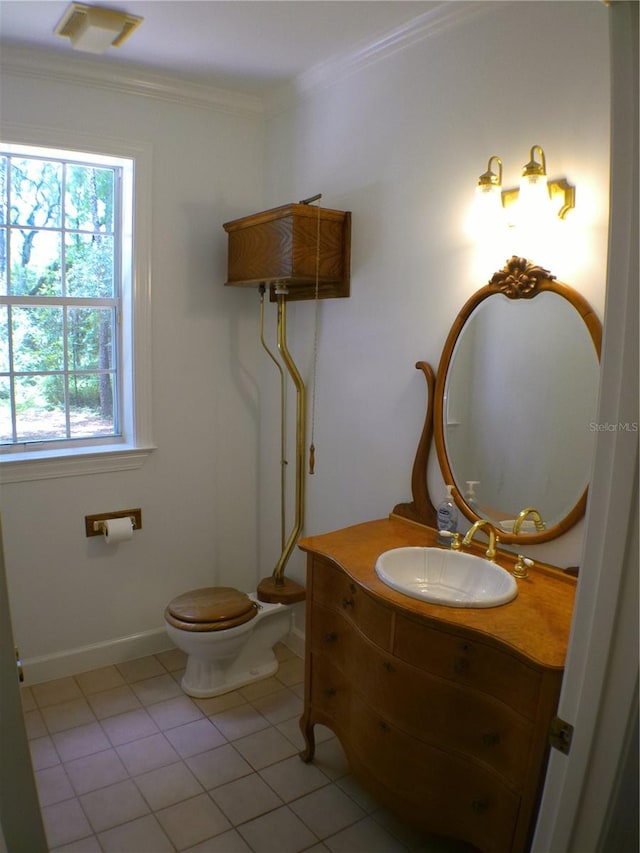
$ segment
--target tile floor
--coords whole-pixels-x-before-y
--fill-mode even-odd
[[[467,850],[465,846],[422,837],[381,809],[351,776],[339,742],[327,728],[316,726],[316,759],[305,765],[297,755],[303,744],[297,723],[303,707],[303,662],[284,646],[277,646],[280,667],[276,675],[221,697],[199,700],[188,698],[179,686],[184,660],[183,652],[175,650],[23,689],[24,712],[49,848],[57,853],[159,853],[170,850],[194,853],[293,853],[297,851],[347,853],[394,853],[404,851],[439,853]]]

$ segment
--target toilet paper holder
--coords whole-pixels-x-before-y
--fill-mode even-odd
[[[85,516],[85,531],[86,537],[101,536],[104,534],[105,526],[105,522],[112,519],[127,518],[131,518],[132,526],[134,531],[142,529],[142,517],[140,508],[100,513]]]

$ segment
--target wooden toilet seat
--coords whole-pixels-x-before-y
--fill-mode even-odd
[[[177,597],[170,602],[165,611],[165,618],[168,623],[181,630],[206,632],[223,630],[241,625],[253,619],[257,615],[258,605],[248,595],[233,588],[225,587],[208,587],[189,591]]]

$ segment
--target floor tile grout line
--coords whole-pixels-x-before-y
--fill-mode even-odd
[[[55,679],[54,681],[64,680],[71,678],[82,695],[73,698],[75,699],[63,699],[56,702],[49,703],[42,705],[38,702],[36,694],[33,692],[33,688],[52,683],[54,682],[44,682],[40,684],[32,685],[28,687],[32,692],[33,697],[37,707],[31,710],[37,710],[41,712],[44,709],[76,700],[83,699],[90,705],[89,698],[117,689],[128,686],[131,690],[131,684],[139,684],[153,680],[154,678],[163,677],[163,675],[171,675],[171,671],[165,669],[165,671],[161,676],[156,675],[133,680],[134,681],[127,681],[123,684],[102,690],[89,693],[85,693],[76,680],[76,676],[69,676],[64,679]],[[290,684],[280,681],[281,687],[255,698],[262,699],[280,690],[286,689],[292,692],[292,687],[300,685],[302,681],[297,682]],[[141,703],[142,707],[147,707],[165,701],[172,697],[167,697],[146,703]],[[253,700],[243,696],[244,703],[253,704]],[[182,696],[188,696],[195,704],[195,699],[182,691]],[[241,695],[243,688],[240,688],[237,692]],[[94,670],[87,670],[83,675],[91,672]],[[273,677],[278,680],[276,673]],[[117,668],[117,664],[112,665]]]
[[[287,807],[287,809],[295,815],[295,812],[290,808],[291,804],[307,795],[306,793],[287,802],[281,801],[280,805],[274,807],[266,810],[258,815],[253,816],[252,818],[234,823],[232,818],[224,811],[223,807],[217,804],[212,796],[212,792],[223,785],[218,785],[211,789],[207,789],[199,782],[202,789],[202,793],[206,793],[214,803],[222,812],[235,830],[257,818],[283,807]],[[168,808],[171,805],[175,805],[177,804],[201,795],[202,794],[193,795],[155,810],[145,796],[144,793],[136,783],[136,778],[138,777],[132,775],[127,771],[129,779],[135,783],[136,788],[140,793],[149,808],[149,813],[155,816],[160,811],[164,808]],[[89,824],[92,828],[93,832],[97,838],[99,831],[93,829],[93,825],[82,803],[81,797],[88,793],[92,793],[96,790],[100,790],[111,786],[109,785],[105,785],[100,788],[94,789],[83,794],[76,794],[76,799],[78,799],[81,809],[82,807],[83,812],[87,818]],[[107,829],[112,829],[126,824],[132,822],[132,820],[126,820],[121,823],[115,823]],[[335,780],[332,780],[328,777],[326,777],[326,783],[322,787],[326,787],[335,784]],[[280,799],[281,799],[277,791],[271,787],[267,781],[263,779],[263,780]],[[253,768],[252,773],[246,775],[253,775],[260,776],[260,772],[254,769]],[[311,832],[313,832],[312,828],[307,825],[302,818],[299,818]],[[181,762],[174,762],[177,763],[182,763],[189,768],[185,761],[181,758]],[[267,766],[272,766],[275,764],[281,763],[281,761],[277,761]],[[162,769],[161,767],[154,769]],[[145,774],[137,774],[141,776]],[[172,766],[170,765],[162,765],[165,766]],[[322,840],[319,837],[318,841]],[[353,822],[357,824],[357,821]],[[313,834],[317,836],[315,832]]]
[[[245,758],[234,745],[234,741],[242,740],[243,737],[248,737],[252,734],[258,734],[262,731],[272,730],[276,732],[294,748],[299,754],[299,744],[295,743],[292,737],[288,737],[285,733],[280,731],[278,726],[291,721],[297,716],[285,717],[282,720],[278,719],[273,721],[263,715],[259,708],[253,702],[262,700],[281,691],[294,696],[300,696],[294,692],[294,688],[300,687],[301,682],[292,682],[286,683],[280,681],[280,685],[273,685],[273,688],[269,691],[250,698],[243,696],[243,705],[248,704],[256,714],[260,715],[265,721],[265,725],[263,729],[238,736],[230,740],[215,724],[213,718],[216,714],[209,715],[204,713],[201,708],[199,711],[204,715],[198,719],[207,719],[214,727],[218,733],[223,739],[224,743],[219,745],[230,745],[241,758]],[[208,790],[200,781],[196,779],[202,790],[223,813],[233,828],[237,830],[237,828],[249,822],[257,817],[267,814],[280,808],[284,808],[292,814],[296,813],[290,808],[291,804],[295,802],[308,794],[308,791],[303,794],[288,801],[284,801],[276,789],[261,775],[261,771],[273,766],[281,763],[295,756],[296,752],[292,755],[285,758],[279,758],[260,768],[253,766],[250,761],[248,763],[252,770],[246,775],[250,775],[260,779],[281,801],[281,805],[266,810],[259,815],[250,819],[241,821],[235,824],[220,805],[218,807],[211,793],[223,785],[217,785]],[[88,824],[92,829],[92,834],[83,837],[94,837],[98,840],[99,831],[93,830],[93,824],[92,824],[80,798],[86,794],[108,787],[110,784],[99,786],[83,793],[79,793],[70,778],[66,765],[77,759],[71,759],[63,760],[63,756],[59,751],[53,738],[53,735],[79,728],[88,723],[82,723],[73,726],[60,732],[49,732],[49,737],[51,740],[60,765],[70,786],[70,790],[74,790],[74,795],[73,799],[77,799],[83,814],[87,817]],[[125,745],[125,743],[119,744],[114,743],[109,736],[107,731],[104,726],[104,722],[114,716],[118,716],[121,714],[113,714],[106,717],[99,718],[94,714],[94,722],[89,724],[97,723],[110,746],[104,750],[100,750],[77,757],[79,758],[90,758],[101,753],[113,750],[116,755],[122,760],[116,747]],[[160,809],[153,809],[150,802],[145,796],[143,791],[136,783],[136,777],[144,775],[143,773],[133,775],[128,768],[123,762],[124,771],[126,774],[126,779],[121,781],[131,780],[140,794],[150,814],[155,816]],[[132,683],[137,683],[148,679],[139,679],[139,682],[128,682],[124,685],[117,685],[114,687],[106,688],[104,691],[98,690],[91,693],[85,693],[81,686],[75,681],[83,699],[87,700],[89,696],[93,696],[130,685]],[[144,711],[152,721],[154,719],[149,712],[149,707],[164,701],[169,701],[169,699],[163,698],[153,702],[149,702],[146,704],[141,703],[141,707],[135,710]],[[155,734],[161,734],[169,744],[166,732],[179,728],[187,723],[178,723],[178,724],[161,729]],[[321,770],[325,780],[320,788],[335,785],[336,779],[332,778]],[[191,772],[186,759],[194,756],[184,756],[180,755],[179,761],[173,763],[182,765]],[[60,702],[40,706],[35,699],[36,709],[43,707],[51,707],[62,702],[69,701],[64,699]],[[132,821],[124,821],[121,823],[114,824],[114,827],[121,826]],[[130,742],[135,742],[146,738],[136,738]],[[308,827],[309,831],[316,835],[310,827]],[[180,800],[176,802],[184,802],[184,800]],[[167,765],[161,766],[170,766],[171,762]],[[156,676],[150,676],[151,679]],[[292,656],[291,660],[296,656]],[[191,797],[184,799],[191,799]],[[200,794],[194,796],[200,796]]]
[[[164,808],[181,803],[198,796],[207,795],[220,810],[234,830],[238,831],[240,827],[271,812],[284,808],[289,812],[294,815],[315,835],[318,840],[305,849],[316,846],[317,842],[322,844],[347,829],[356,825],[362,821],[370,819],[374,821],[382,830],[390,835],[405,849],[409,850],[404,843],[391,828],[385,826],[377,820],[378,815],[381,810],[379,808],[368,811],[347,791],[341,788],[337,783],[343,776],[333,777],[328,775],[320,768],[318,768],[325,778],[325,780],[322,785],[293,798],[287,801],[283,800],[277,789],[272,786],[262,774],[263,771],[282,763],[294,757],[296,753],[286,758],[280,758],[271,762],[263,767],[257,768],[250,764],[251,770],[246,776],[254,776],[261,779],[278,798],[282,801],[280,805],[270,808],[251,818],[234,823],[233,819],[225,812],[224,808],[217,803],[212,795],[215,790],[227,783],[221,783],[211,788],[207,788],[196,776],[196,780],[201,789],[200,794],[193,794],[161,808],[154,809],[142,790],[137,784],[136,779],[141,776],[150,771],[146,771],[134,775],[123,764],[126,775],[126,779],[133,782],[147,808],[149,809],[148,814],[152,816],[159,823],[157,815]],[[296,814],[291,807],[297,801],[324,788],[331,786],[335,786],[349,799],[363,810],[363,815],[354,820],[336,832],[324,839],[320,839],[308,824],[304,820]],[[77,799],[84,815],[87,817],[88,824],[92,829],[92,834],[85,836],[85,838],[94,837],[99,844],[99,832],[93,830],[93,826],[89,820],[80,798],[86,793],[91,793],[96,790],[109,786],[105,785],[81,794],[77,793],[67,771],[66,765],[76,759],[71,759],[67,761],[63,761],[61,755],[53,742],[55,752],[59,759],[59,763],[62,767],[64,773],[69,782],[71,788],[75,793],[74,799]],[[294,741],[292,737],[288,737],[284,732],[281,732],[278,726],[297,718],[295,716],[286,718],[273,722],[265,717],[268,726],[258,731],[265,731],[272,729],[279,732],[280,735],[287,740],[297,752],[300,746]],[[282,688],[274,686],[274,691],[262,694],[252,699],[243,696],[243,704],[249,704],[257,714],[261,714],[260,710],[253,703],[258,699],[263,699],[281,689],[286,689],[291,692],[295,684],[285,684],[281,682]],[[241,735],[231,741],[216,727],[212,717],[217,714],[207,715],[199,709],[204,715],[198,719],[207,719],[216,729],[225,742],[218,746],[231,746],[238,755],[242,756],[234,745],[234,742],[240,740],[244,737],[248,737],[250,735]],[[118,754],[117,749],[117,745],[112,742],[103,727],[104,720],[111,717],[96,720],[111,746],[106,750],[99,750],[86,756],[80,756],[89,758],[94,755],[111,750]],[[191,772],[186,760],[191,756],[184,756],[180,755],[179,760],[153,769],[161,769],[172,764],[180,764],[184,766]],[[187,723],[178,723],[177,725],[169,726],[159,730],[156,734],[161,734],[169,743],[166,733],[174,729],[181,727]],[[149,703],[141,706],[140,710],[144,711],[152,719],[149,713],[148,708],[158,703],[171,700],[161,699],[156,702]],[[133,821],[124,821],[109,828],[121,827]],[[144,740],[144,737],[134,739],[131,743],[137,740]],[[246,844],[250,847],[249,842],[244,838]],[[214,838],[222,832],[210,837]],[[254,735],[260,732],[253,732]],[[120,747],[126,744],[119,744]],[[201,753],[194,753],[195,756]],[[215,712],[219,714],[224,712]],[[119,716],[117,714],[110,716]],[[71,728],[76,728],[79,726],[75,726]],[[106,688],[108,690],[113,688]],[[202,750],[205,752],[209,750]],[[145,736],[150,737],[151,735]]]
[[[156,809],[154,810],[151,804],[145,796],[143,791],[136,783],[136,779],[140,776],[144,775],[148,772],[154,772],[152,771],[145,771],[142,773],[136,774],[132,774],[124,764],[124,769],[127,774],[127,779],[133,781],[150,810],[150,813],[154,814],[162,809]],[[75,793],[74,799],[75,798],[79,800],[81,807],[83,806],[82,802],[80,798],[85,795],[94,792],[98,790],[102,790],[109,787],[113,784],[119,784],[117,783],[109,783],[81,793],[77,792],[71,780],[69,779],[71,786]],[[270,786],[269,783],[260,776],[260,771],[251,765],[251,772],[245,775],[254,775],[260,777],[279,798],[281,799],[277,791]],[[221,787],[223,783],[208,790],[199,780],[197,780],[202,790],[202,793],[206,793],[215,802],[211,794],[216,788]],[[186,762],[185,758],[181,757],[179,761],[160,766],[153,769],[162,769],[162,767],[171,766],[174,764],[182,764],[191,772]],[[283,806],[288,806],[293,802],[301,798],[297,797],[288,802],[282,801],[280,805],[264,812],[263,814],[267,813]],[[97,752],[88,754],[87,756],[82,756],[82,758],[90,758],[93,756],[98,755],[102,752],[106,752],[112,749],[118,754],[116,749],[113,745],[109,750],[101,750]],[[248,822],[249,821],[242,821],[238,824],[234,824],[230,816],[225,813],[223,808],[219,806],[234,828]],[[279,763],[287,759],[279,759],[260,769],[265,769]],[[243,757],[233,745],[233,742],[228,741],[223,745],[228,745],[232,747],[237,754],[242,758]],[[332,784],[333,780],[324,774],[326,781],[322,787]],[[66,764],[70,762],[61,761],[61,763],[67,776]],[[176,802],[180,802],[198,795],[192,795]],[[114,824],[114,826],[120,826],[131,821],[123,821],[123,824]],[[268,727],[275,729],[276,727],[270,723]],[[83,807],[83,811],[88,819],[88,817]],[[138,740],[143,740],[147,738],[141,738]],[[88,823],[92,826],[90,819]],[[164,732],[159,732],[160,734],[164,734]],[[77,760],[76,758],[71,760]],[[178,728],[179,726],[173,727]],[[241,738],[238,738],[239,741]]]
[[[280,805],[266,810],[258,815],[256,815],[249,819],[234,823],[232,818],[225,812],[223,807],[218,805],[210,794],[216,788],[210,789],[204,789],[202,785],[200,786],[203,788],[202,793],[206,793],[212,800],[216,806],[220,809],[234,829],[238,829],[245,824],[246,824],[259,817],[269,813],[269,812],[277,810],[279,808],[285,807],[303,822],[307,827],[316,837],[318,841],[322,841],[324,839],[319,838],[310,826],[290,808],[291,804],[302,798],[307,795],[306,793],[287,802],[282,801]],[[162,808],[167,808],[170,805],[174,805],[180,802],[184,802],[185,800],[194,798],[195,796],[199,796],[202,794],[193,795],[180,801],[176,801],[176,803],[169,804],[169,805],[155,810],[145,796],[143,791],[139,787],[136,783],[136,789],[138,789],[149,809],[149,814],[156,816],[157,812],[162,810]],[[83,795],[77,795],[80,804],[88,820],[89,825],[92,827],[93,832],[97,839],[99,832],[93,829],[93,825],[90,820],[83,807],[83,804],[79,797]],[[339,830],[339,832],[342,831],[350,826],[354,825],[364,818],[359,818],[346,825]],[[328,777],[326,777],[326,783],[322,787],[326,787],[332,785],[336,785],[335,780],[332,780]],[[126,824],[132,822],[131,820],[126,820],[121,823],[117,823],[107,829],[112,829]],[[128,776],[135,784],[136,780],[136,776]],[[252,774],[247,775],[260,775],[259,772],[254,770]],[[354,802],[355,802],[346,792],[342,792]],[[282,762],[274,762],[270,765],[267,766],[273,766],[273,764],[281,763]],[[279,796],[277,792],[273,789],[272,789],[277,796]],[[326,840],[333,836],[327,836]],[[263,780],[268,786],[269,783]],[[309,846],[315,846],[316,841],[314,844]],[[365,814],[365,818],[369,816]],[[164,766],[170,766],[169,764]],[[155,769],[161,769],[160,767]],[[107,831],[106,829],[101,831]],[[221,786],[215,786],[218,787],[223,787]],[[184,760],[181,761],[184,763]],[[210,836],[213,838],[214,836]]]

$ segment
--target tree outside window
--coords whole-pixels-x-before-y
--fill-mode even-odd
[[[120,232],[122,197],[122,166],[4,152],[0,154],[0,444],[18,446],[34,442],[65,442],[117,436],[120,432],[119,326],[122,247]]]

